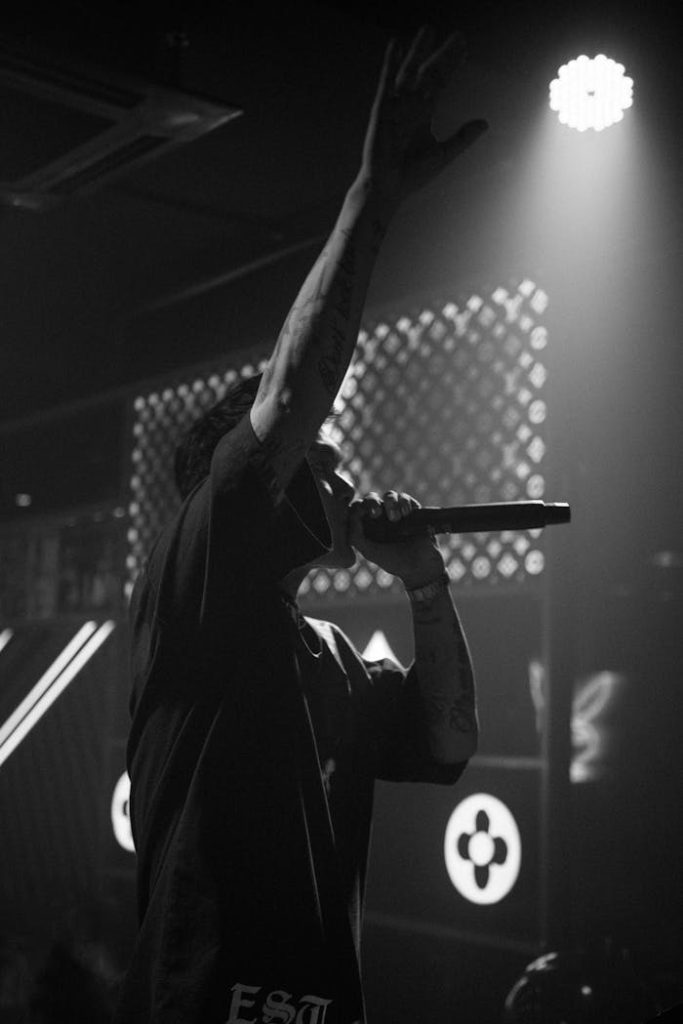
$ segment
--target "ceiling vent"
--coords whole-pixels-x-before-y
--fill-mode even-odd
[[[0,204],[38,211],[51,208],[71,197],[89,193],[132,168],[210,132],[241,114],[242,110],[192,94],[129,79],[114,78],[100,69],[93,71],[57,66],[11,50],[0,41],[0,105],[3,111],[3,143],[0,152]]]

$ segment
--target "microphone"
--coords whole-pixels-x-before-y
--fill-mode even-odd
[[[391,521],[384,515],[377,518],[364,517],[362,523],[365,536],[374,542],[387,543],[422,534],[430,530],[437,534],[539,529],[549,525],[571,522],[571,511],[568,503],[545,503],[539,500],[528,501],[475,504],[451,507],[425,507],[417,509],[398,521]]]

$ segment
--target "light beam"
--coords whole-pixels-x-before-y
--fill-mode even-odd
[[[87,622],[69,643],[2,726],[0,730],[0,767],[22,742],[115,628],[114,622],[109,620],[98,628],[94,622]]]

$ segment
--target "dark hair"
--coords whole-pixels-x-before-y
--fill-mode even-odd
[[[252,406],[263,374],[257,374],[251,377],[240,380],[229,388],[223,398],[194,423],[183,437],[176,450],[174,460],[174,471],[176,486],[182,500],[209,474],[212,456],[220,438],[235,427]]]

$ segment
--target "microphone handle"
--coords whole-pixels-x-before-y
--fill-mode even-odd
[[[478,504],[450,507],[425,507],[415,510],[399,521],[393,523],[383,515],[375,520],[369,517],[363,518],[363,527],[366,537],[372,541],[386,543],[425,533],[431,528],[436,534],[539,529],[549,525],[569,522],[571,517],[570,506],[566,503],[548,503],[538,500],[528,501]]]

